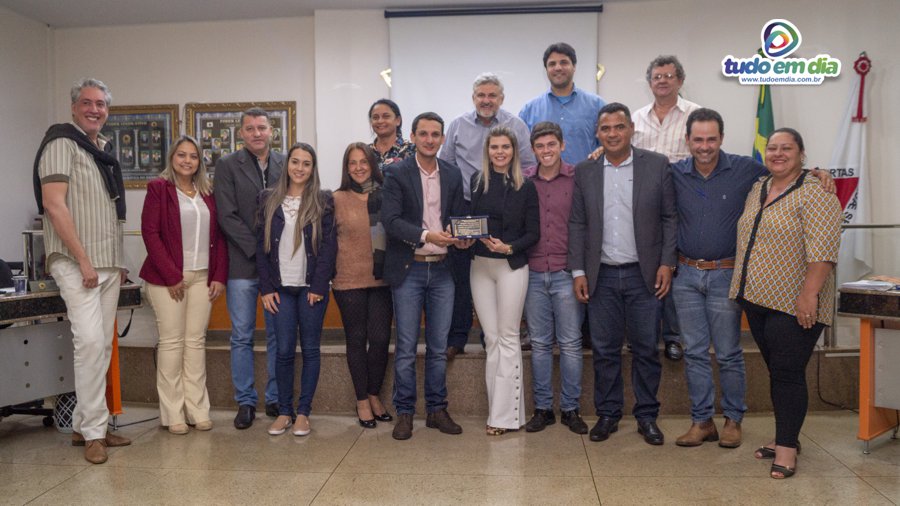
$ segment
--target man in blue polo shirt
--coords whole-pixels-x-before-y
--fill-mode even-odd
[[[677,239],[679,262],[672,290],[685,349],[686,374],[691,405],[692,424],[687,433],[676,439],[678,446],[698,446],[707,441],[718,441],[721,447],[736,448],[742,444],[741,423],[745,410],[745,369],[740,339],[741,309],[728,296],[733,271],[736,246],[736,227],[752,185],[759,178],[768,174],[766,167],[750,157],[726,153],[720,149],[724,134],[724,122],[718,112],[700,107],[689,114],[686,124],[686,138],[691,156],[669,166],[675,188],[678,216]],[[722,397],[721,405],[725,419],[723,430],[719,434],[713,419],[716,394],[709,351],[711,342],[718,362]],[[834,182],[822,171],[814,172],[832,192]]]
[[[566,144],[566,149],[561,156],[564,162],[574,165],[586,159],[591,152],[600,146],[596,136],[598,115],[605,102],[601,97],[574,86],[574,76],[577,60],[574,48],[569,44],[561,42],[550,45],[544,52],[543,61],[550,84],[550,89],[527,103],[519,113],[519,117],[525,122],[531,131],[538,122],[549,121],[558,124],[562,129]]]

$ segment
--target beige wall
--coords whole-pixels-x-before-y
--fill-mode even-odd
[[[608,100],[620,101],[635,109],[652,101],[644,76],[647,64],[658,54],[676,54],[685,67],[687,76],[682,92],[685,98],[721,112],[726,123],[724,150],[749,155],[753,136],[758,89],[754,86],[741,86],[733,79],[722,76],[719,63],[727,54],[750,57],[760,45],[759,34],[764,23],[773,18],[784,18],[793,22],[801,31],[803,42],[795,56],[807,58],[824,52],[842,60],[842,76],[817,86],[773,86],[772,97],[776,126],[793,126],[803,133],[810,165],[827,166],[852,82],[852,63],[864,49],[873,61],[874,67],[867,79],[869,114],[869,161],[873,206],[872,218],[875,223],[900,223],[900,209],[893,202],[900,183],[900,171],[895,168],[900,155],[900,124],[897,120],[900,115],[900,38],[895,35],[900,19],[900,2],[893,0],[790,2],[778,0],[759,0],[752,2],[712,0],[637,0],[625,2],[607,2],[600,18],[600,61],[608,70],[601,82],[600,93]]]
[[[389,67],[388,23],[380,10],[345,11],[337,10],[315,12],[315,60],[317,152],[319,156],[320,174],[323,186],[334,189],[339,186],[343,151],[350,142],[371,140],[373,136],[367,121],[368,108],[377,99],[390,96],[390,90],[380,76],[380,72]]]
[[[0,143],[16,140],[3,151],[4,171],[30,172],[34,147],[49,122],[69,119],[67,92],[72,80],[92,74],[110,84],[116,104],[184,103],[190,101],[296,100],[298,104],[298,138],[313,143],[320,153],[323,186],[336,188],[341,155],[347,142],[372,138],[364,115],[370,102],[390,93],[377,73],[389,65],[388,27],[381,10],[317,11],[313,17],[52,30],[0,8],[0,64],[20,71],[3,73],[0,100],[5,125],[26,125],[0,137]],[[750,55],[757,47],[760,28],[769,18],[784,17],[799,25],[804,41],[798,57],[826,52],[844,61],[843,75],[818,87],[776,87],[773,92],[776,124],[795,126],[806,136],[810,163],[826,165],[849,89],[852,62],[861,50],[867,50],[875,65],[868,82],[870,113],[869,146],[874,222],[900,224],[900,209],[893,205],[893,194],[900,185],[900,172],[893,167],[900,158],[900,101],[899,38],[894,35],[900,16],[900,3],[893,0],[794,2],[762,0],[749,4],[735,0],[636,0],[606,3],[599,24],[599,60],[608,71],[598,87],[602,96],[637,108],[651,101],[643,76],[647,62],[659,53],[678,54],[688,73],[683,93],[689,99],[721,111],[726,121],[725,150],[740,153],[750,152],[757,90],[721,76],[719,65],[725,54]],[[6,235],[18,234],[33,213],[29,178],[17,177],[0,189],[15,220],[4,220]],[[143,191],[128,191],[129,229],[138,229]],[[0,255],[18,256],[18,245],[0,245]],[[581,61],[578,72],[593,72],[594,62]]]
[[[186,102],[297,101],[298,138],[315,140],[313,70],[313,19],[309,17],[296,18],[169,24],[55,30],[53,48],[56,63],[53,89],[55,120],[67,120],[69,107],[63,101],[72,82],[84,76],[95,76],[111,87],[114,105],[178,104],[183,107]],[[127,229],[139,230],[144,191],[129,190],[127,194],[128,216]]]
[[[50,75],[48,40],[50,31],[46,26],[0,7],[0,76],[0,172],[2,179],[0,186],[0,200],[3,204],[0,225],[0,258],[9,261],[21,261],[23,256],[21,231],[30,227],[37,212],[32,189],[32,169],[36,150],[47,127],[50,115],[48,102]]]

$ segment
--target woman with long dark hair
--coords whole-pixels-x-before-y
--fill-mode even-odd
[[[276,185],[260,194],[256,260],[260,277],[260,290],[264,309],[274,315],[277,345],[276,364],[276,380],[278,387],[278,416],[267,431],[273,435],[283,434],[289,427],[294,435],[303,436],[310,433],[309,415],[319,376],[321,332],[328,301],[329,284],[334,272],[336,249],[333,200],[330,192],[321,190],[315,150],[307,143],[296,143],[289,149],[286,165]],[[293,403],[294,368],[298,330],[302,355],[301,390],[297,407]]]
[[[356,142],[347,147],[343,157],[341,186],[334,194],[338,250],[333,288],[334,296],[339,308],[346,337],[347,360],[356,396],[358,421],[363,428],[375,428],[378,421],[392,421],[392,417],[386,410],[379,397],[386,370],[393,312],[391,290],[382,279],[386,241],[385,232],[381,222],[381,186],[383,179],[374,150],[364,143]]]

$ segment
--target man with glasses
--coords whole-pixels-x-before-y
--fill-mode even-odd
[[[670,164],[687,158],[690,154],[685,135],[685,129],[688,115],[700,106],[681,97],[679,93],[685,78],[684,68],[674,55],[663,55],[654,59],[647,68],[646,79],[654,98],[653,102],[636,111],[633,117],[634,125],[633,146],[640,148],[658,152],[668,157]],[[665,355],[669,360],[677,361],[682,359],[683,353],[675,308],[670,296],[664,300],[663,323],[663,339],[665,343]]]

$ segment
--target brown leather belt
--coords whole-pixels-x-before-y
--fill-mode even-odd
[[[414,260],[418,262],[432,263],[439,262],[443,261],[448,255],[444,254],[424,255],[414,254]]]
[[[717,260],[702,260],[704,259],[697,260],[688,258],[683,255],[679,254],[679,263],[685,264],[700,270],[733,269],[735,266],[735,257]]]

